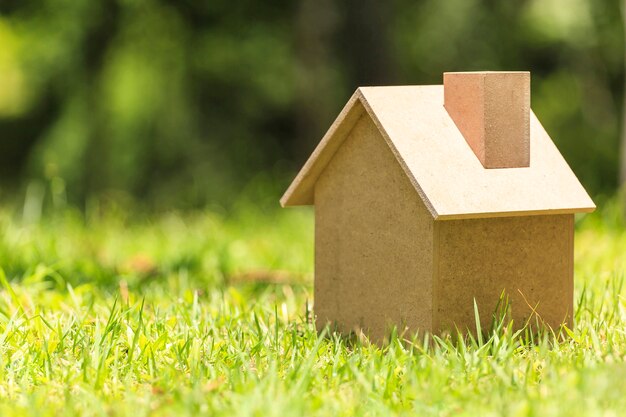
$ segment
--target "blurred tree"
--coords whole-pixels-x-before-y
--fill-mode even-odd
[[[296,126],[295,137],[290,146],[290,152],[297,160],[302,161],[309,156],[309,152],[319,139],[319,135],[326,128],[325,124],[335,116],[336,107],[342,96],[342,81],[338,67],[338,63],[331,49],[332,41],[336,33],[339,22],[338,11],[334,0],[301,0],[298,5],[295,21],[296,92],[296,97],[294,105],[296,109]]]
[[[33,178],[47,178],[68,191],[69,200],[79,203],[91,195],[120,191],[160,207],[184,207],[227,201],[244,190],[275,194],[303,162],[357,85],[440,83],[444,70],[525,69],[532,71],[532,106],[583,183],[594,193],[612,193],[618,184],[620,131],[624,86],[624,32],[620,3],[610,0],[528,0],[513,2],[490,0],[395,0],[391,2],[316,0],[235,1],[149,0],[3,0],[0,5],[0,175],[5,187],[18,185]]]
[[[624,86],[623,93],[624,95],[622,111],[622,127],[620,149],[620,184],[623,189],[626,182],[626,75],[624,78]],[[622,23],[625,37],[626,39],[626,0],[623,0],[622,5]],[[626,69],[626,53],[623,58],[625,59],[624,64]]]

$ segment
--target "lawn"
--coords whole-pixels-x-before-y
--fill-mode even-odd
[[[618,204],[611,202],[597,213],[577,220],[575,283],[576,324],[564,341],[547,334],[531,340],[506,328],[485,336],[482,341],[453,342],[447,339],[393,340],[382,348],[360,341],[347,341],[335,336],[319,337],[312,323],[313,216],[311,210],[262,210],[243,205],[228,213],[222,210],[144,215],[114,204],[90,206],[84,213],[64,208],[38,219],[7,208],[0,211],[0,397],[0,416],[46,415],[143,416],[206,415],[229,416],[371,415],[512,416],[609,416],[626,414],[626,317],[623,282],[626,265],[626,235]]]

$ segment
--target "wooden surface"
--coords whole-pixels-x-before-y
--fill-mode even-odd
[[[532,325],[536,324],[535,316],[531,316],[534,307],[542,321],[556,330],[562,322],[572,326],[573,304],[573,215],[515,217],[490,219],[472,219],[435,222],[435,284],[433,329],[441,331],[475,330],[474,298],[479,310],[482,328],[488,329],[500,295],[504,291],[508,294],[511,304],[511,316],[516,328],[521,328],[530,317]]]
[[[315,311],[319,328],[329,322],[336,324],[342,332],[362,330],[374,340],[382,340],[390,324],[412,330],[431,330],[433,221],[431,216],[370,118],[365,114],[359,120],[317,182],[315,190]]]
[[[280,200],[281,206],[309,205],[313,204],[314,198],[314,188],[317,180],[345,139],[365,110],[361,103],[359,94],[355,93],[350,99],[313,152],[303,167]]]
[[[529,115],[530,111],[530,72],[496,72],[486,71],[484,72],[466,72],[444,73],[444,107],[475,154],[485,168],[495,169],[528,167],[530,163]]]
[[[313,204],[315,183],[330,161],[350,130],[364,111],[370,116],[380,131],[396,160],[434,218],[440,220],[471,218],[591,212],[595,206],[535,116],[530,114],[530,166],[526,168],[484,169],[443,106],[443,86],[399,86],[395,87],[367,87],[358,89],[280,201],[283,206]]]

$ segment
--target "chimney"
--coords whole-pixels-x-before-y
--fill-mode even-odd
[[[477,157],[485,168],[511,168],[530,167],[530,158],[529,116],[530,110],[530,72],[496,72],[486,71],[484,72],[447,72],[443,74],[444,90],[444,107]]]

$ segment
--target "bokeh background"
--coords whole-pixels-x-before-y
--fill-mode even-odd
[[[125,199],[155,209],[227,206],[240,198],[272,206],[358,85],[440,84],[443,71],[476,70],[530,70],[532,74],[532,107],[582,182],[594,197],[611,196],[618,190],[625,157],[621,152],[624,91],[624,4],[619,0],[389,0],[272,0],[202,1],[180,0],[0,0],[0,199],[34,201],[38,204],[84,206],[95,198]]]

